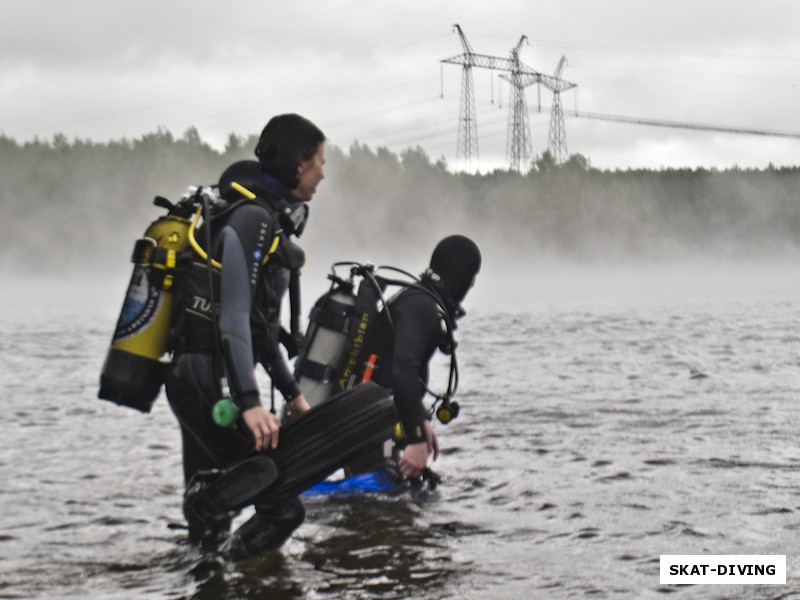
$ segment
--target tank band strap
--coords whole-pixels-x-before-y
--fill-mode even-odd
[[[352,318],[350,314],[345,314],[339,310],[330,310],[330,307],[320,308],[322,307],[313,307],[309,316],[309,320],[326,329],[346,333],[349,329]],[[352,311],[352,306],[340,304],[339,307],[351,309],[348,312]]]
[[[304,376],[322,383],[329,383],[335,379],[336,375],[336,369],[329,365],[313,361],[303,357],[298,357],[295,363],[295,377]]]

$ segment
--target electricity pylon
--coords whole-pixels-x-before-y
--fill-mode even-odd
[[[522,85],[523,77],[522,70],[523,66],[519,58],[519,53],[522,45],[528,38],[523,34],[517,44],[511,51],[510,60],[512,67],[508,79],[512,87],[512,100],[509,107],[509,120],[507,140],[507,158],[512,169],[520,171],[522,165],[527,165],[530,161],[532,151],[528,110],[525,91],[525,85]]]
[[[458,32],[463,50],[462,54],[439,61],[444,64],[454,64],[462,66],[462,82],[457,151],[457,161],[463,157],[465,165],[469,168],[474,157],[477,163],[479,157],[478,140],[472,72],[472,67],[515,73],[517,77],[535,74],[541,75],[520,62],[505,58],[475,53],[459,25],[455,24],[453,28]],[[527,122],[527,109],[519,113],[520,119],[524,113],[525,124]],[[524,94],[521,101],[524,106]]]
[[[576,86],[560,78],[567,63],[566,56],[562,56],[556,69],[553,80],[551,81],[552,87],[549,87],[553,93],[553,102],[551,110],[551,117],[548,148],[551,154],[557,163],[561,163],[565,161],[568,155],[566,135],[561,97],[561,92]]]
[[[463,156],[466,165],[470,167],[473,157],[478,161],[478,141],[472,73],[472,67],[483,68],[509,73],[499,76],[512,84],[512,100],[509,111],[509,130],[507,144],[507,157],[511,163],[511,167],[518,170],[527,166],[532,152],[531,145],[528,111],[524,88],[537,83],[543,85],[549,89],[561,91],[575,87],[575,84],[538,72],[521,62],[519,54],[523,42],[527,40],[526,36],[522,36],[516,47],[512,49],[510,58],[497,57],[475,53],[459,25],[453,27],[458,32],[464,53],[439,61],[444,64],[454,64],[463,66],[461,103],[459,118],[459,130],[457,150],[457,161]],[[563,132],[563,114],[561,114],[562,124],[559,131]]]
[[[577,84],[561,79],[561,75],[568,59],[563,55],[553,76],[545,75],[538,73],[528,73],[523,70],[518,77],[514,78],[503,75],[499,76],[511,84],[514,92],[534,84],[539,84],[554,92],[554,96],[552,108],[548,144],[548,149],[556,162],[560,163],[567,159],[567,149],[566,132],[564,124],[563,110],[560,95],[563,91],[577,87]],[[521,157],[515,165],[512,160],[512,167],[519,169],[523,159],[527,160],[530,155]]]
[[[457,147],[457,164],[463,157],[465,168],[470,169],[472,165],[472,158],[474,153],[476,163],[479,159],[479,154],[473,83],[472,68],[476,63],[476,56],[469,42],[458,24],[455,27],[459,35],[464,52],[461,56],[463,68],[462,73],[461,99],[459,117],[459,127]]]

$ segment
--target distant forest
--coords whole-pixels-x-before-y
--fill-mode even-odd
[[[782,260],[800,255],[800,167],[738,169],[597,170],[585,156],[575,155],[559,166],[548,153],[536,157],[528,174],[499,170],[484,174],[454,173],[442,159],[431,158],[421,148],[409,148],[399,153],[354,142],[348,149],[327,146],[327,175],[311,205],[311,220],[306,238],[314,249],[334,259],[403,254],[426,254],[440,235],[461,231],[473,236],[487,247],[511,251],[515,260],[566,259],[581,261],[658,260],[693,257]],[[257,137],[246,139],[231,135],[222,153],[204,142],[194,127],[178,137],[163,129],[138,138],[101,143],[60,136],[21,143],[0,135],[0,232],[4,241],[0,266],[10,269],[34,264],[37,270],[55,272],[94,265],[100,268],[117,265],[146,226],[163,212],[150,203],[156,194],[175,199],[191,184],[213,184],[230,162],[251,157]]]

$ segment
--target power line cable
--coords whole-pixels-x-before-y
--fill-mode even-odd
[[[800,139],[800,133],[771,131],[758,129],[703,124],[624,116],[581,111],[568,114],[580,118],[617,122],[628,124],[663,127],[737,134],[796,139]]]
[[[758,75],[707,73],[687,71],[678,71],[630,68],[613,66],[605,63],[601,66],[592,66],[591,63],[575,64],[571,61],[570,68],[592,73],[603,72],[612,72],[640,76],[678,77],[707,80],[740,82],[747,83],[782,85],[795,87],[800,82],[800,78],[794,77],[785,77]]]

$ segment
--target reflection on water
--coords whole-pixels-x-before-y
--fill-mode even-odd
[[[475,311],[461,329],[461,417],[439,432],[443,453],[435,468],[445,479],[436,492],[418,496],[307,499],[307,520],[281,552],[237,564],[193,550],[185,542],[185,532],[169,526],[180,521],[181,470],[179,433],[163,398],[147,416],[96,399],[97,378],[116,315],[98,324],[91,315],[61,310],[0,315],[0,370],[4,424],[0,445],[0,595],[4,598],[584,598],[662,597],[666,592],[680,598],[800,598],[800,501],[798,497],[800,402],[800,338],[796,324],[800,303],[794,296],[770,294],[737,300],[581,305],[542,305],[525,312]],[[659,554],[786,554],[789,579],[785,587],[708,586],[668,587],[658,585]],[[434,364],[434,378],[444,382],[445,363]]]
[[[332,576],[316,591],[336,597],[371,597],[394,598],[444,597],[444,590],[456,585],[462,567],[453,562],[451,548],[458,537],[467,535],[470,531],[442,524],[428,524],[419,518],[423,512],[436,512],[438,499],[397,500],[363,497],[318,503],[310,508],[310,520],[327,531],[318,539],[309,539],[301,558],[316,570]]]
[[[456,584],[462,567],[453,562],[450,547],[456,538],[476,533],[469,528],[451,523],[427,525],[419,523],[418,516],[429,508],[434,510],[437,498],[393,499],[378,497],[331,498],[307,500],[308,522],[283,552],[270,554],[233,565],[216,556],[203,556],[188,550],[187,556],[195,555],[188,572],[196,582],[192,598],[257,598],[264,597],[286,599],[313,597],[350,598],[442,598]]]

